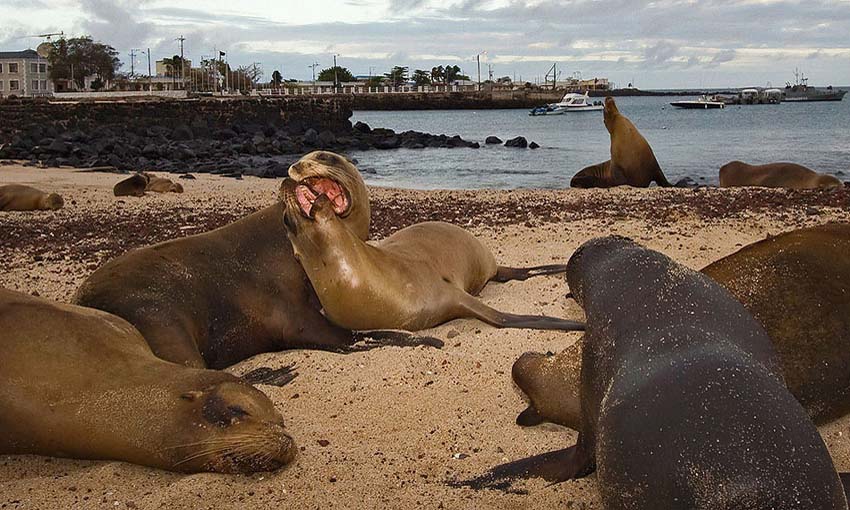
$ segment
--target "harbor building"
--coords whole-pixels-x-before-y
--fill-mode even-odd
[[[49,95],[53,94],[54,88],[49,76],[49,64],[47,60],[34,50],[28,49],[22,51],[0,52],[0,97],[16,96],[21,97],[31,97]]]

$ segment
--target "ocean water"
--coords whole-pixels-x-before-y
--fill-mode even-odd
[[[602,121],[602,112],[584,112],[553,116],[528,117],[527,110],[434,110],[428,111],[355,111],[351,122],[362,121],[373,127],[391,128],[397,131],[414,130],[436,134],[458,135],[483,144],[481,149],[431,149],[352,152],[370,185],[420,189],[545,188],[568,188],[570,178],[583,167],[610,159],[610,139]],[[663,97],[617,97],[618,108],[633,122],[650,144],[664,172],[672,183],[687,175],[702,184],[717,184],[719,167],[733,159],[758,164],[781,161],[792,161],[822,172],[834,174],[843,180],[850,180],[850,98],[838,103],[785,103],[774,105],[731,106],[721,110],[682,110],[670,106],[668,102],[685,98]],[[483,141],[490,134],[505,140],[520,135],[542,146],[537,151],[484,145]]]

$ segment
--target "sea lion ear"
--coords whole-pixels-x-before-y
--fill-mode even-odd
[[[196,400],[202,396],[204,392],[200,391],[190,391],[182,394],[180,396],[181,399],[186,400],[192,402]]]

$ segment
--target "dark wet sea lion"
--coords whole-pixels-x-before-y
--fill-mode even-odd
[[[156,176],[157,175],[145,173],[144,175],[148,177],[148,182],[144,191],[163,193],[171,192],[180,193],[184,192],[183,185],[176,183],[169,179]]]
[[[844,187],[841,181],[834,176],[818,173],[799,164],[783,162],[760,165],[751,165],[738,161],[733,161],[721,167],[719,173],[720,187],[756,186],[801,189],[840,189]]]
[[[719,508],[847,509],[844,490],[825,445],[805,411],[783,384],[778,357],[765,331],[735,298],[716,282],[630,240],[610,236],[583,244],[568,262],[567,279],[573,295],[586,312],[587,324],[582,353],[581,390],[582,421],[577,445],[550,458],[535,467],[555,481],[581,477],[596,469],[598,485],[605,509],[648,508],[714,509]]]
[[[757,242],[707,266],[701,271],[728,289],[766,329],[778,353],[786,385],[818,425],[850,413],[850,256],[850,224],[829,224],[789,232]]]
[[[570,185],[577,188],[605,188],[623,185],[638,187],[648,187],[653,180],[660,186],[671,186],[664,175],[649,144],[629,119],[620,113],[613,98],[606,96],[604,111],[604,123],[611,137],[610,160],[599,164],[587,167],[577,173],[572,179]]]
[[[156,355],[169,361],[195,367],[223,368],[259,353],[295,348],[345,349],[357,340],[351,331],[335,326],[322,315],[319,303],[305,273],[295,258],[282,221],[284,206],[279,202],[229,225],[206,233],[169,241],[132,251],[113,259],[93,273],[79,288],[74,298],[75,303],[111,312],[127,320],[140,330]],[[307,155],[289,169],[292,177],[334,196],[342,222],[364,240],[368,234],[370,213],[367,189],[355,166],[334,153],[319,151]]]
[[[0,379],[0,454],[32,454],[83,459],[124,461],[172,471],[242,473],[273,470],[290,462],[296,454],[295,443],[285,430],[283,420],[267,396],[231,375],[220,371],[184,367],[156,358],[139,332],[123,319],[101,311],[53,302],[0,288]]]
[[[548,317],[507,314],[490,308],[473,297],[491,280],[523,279],[536,275],[563,272],[564,266],[558,265],[529,268],[507,268],[498,266],[489,250],[470,233],[457,226],[440,222],[425,222],[405,228],[378,243],[368,244],[349,230],[335,213],[334,204],[324,195],[317,198],[303,185],[289,179],[284,182],[285,222],[295,253],[305,270],[328,318],[339,326],[354,329],[389,329],[422,330],[458,318],[477,318],[495,327],[572,330],[582,329],[581,323]]]
[[[149,181],[149,177],[146,175],[141,173],[137,173],[129,177],[120,181],[114,185],[113,190],[114,196],[143,196]]]
[[[783,376],[788,389],[803,406],[816,424],[820,425],[850,413],[850,291],[850,261],[846,255],[850,250],[850,224],[829,224],[789,232],[754,243],[705,267],[702,271],[730,291],[766,330],[779,356]],[[581,361],[581,341],[552,356],[536,353],[525,353],[512,367],[513,382],[529,397],[530,405],[517,419],[518,424],[527,426],[549,421],[578,430],[580,418],[578,385]]]
[[[22,211],[45,210],[57,210],[63,207],[64,201],[60,195],[53,193],[48,194],[37,189],[29,186],[17,184],[0,185],[0,211]]]

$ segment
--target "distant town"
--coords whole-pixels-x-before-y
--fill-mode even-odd
[[[603,76],[583,79],[579,72],[563,79],[554,63],[541,83],[523,82],[508,76],[495,77],[489,65],[482,74],[480,61],[472,78],[456,65],[437,66],[427,70],[396,66],[383,74],[356,75],[344,66],[335,64],[321,69],[318,63],[311,65],[312,79],[307,81],[284,78],[279,70],[272,70],[269,74],[257,63],[245,66],[230,67],[225,50],[212,55],[203,55],[197,63],[189,58],[178,55],[157,59],[151,55],[150,49],[134,49],[129,52],[129,66],[122,63],[113,47],[85,36],[76,38],[60,38],[42,43],[35,49],[0,52],[0,97],[55,97],[76,98],[144,95],[177,98],[193,96],[205,96],[341,94],[364,94],[452,92],[502,92],[514,90],[605,91],[613,89],[615,85]],[[60,34],[45,34],[49,38]]]

